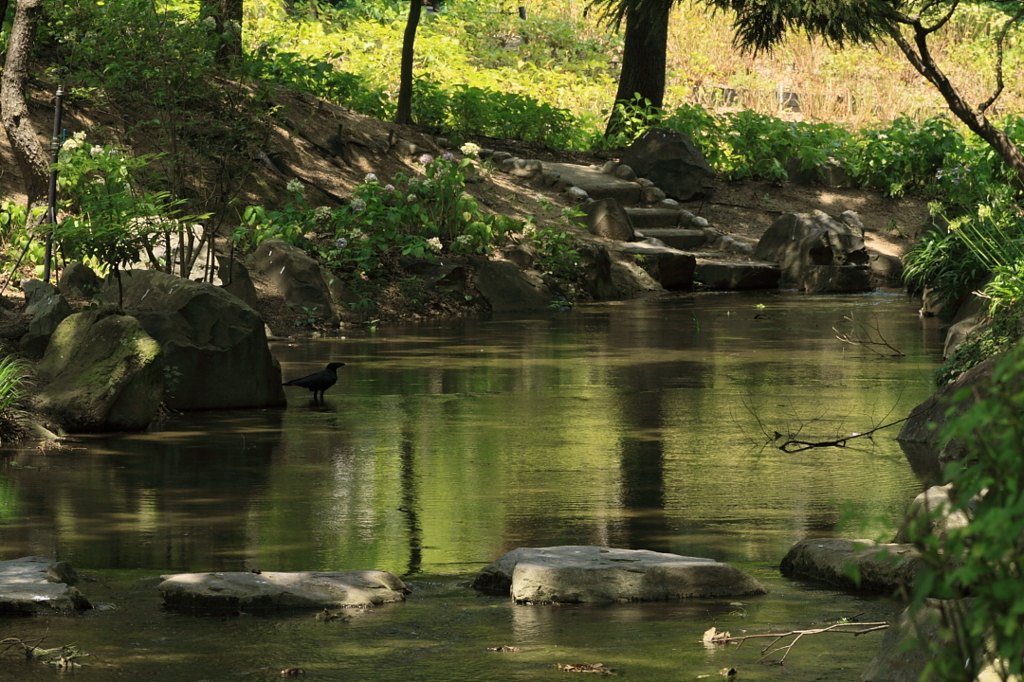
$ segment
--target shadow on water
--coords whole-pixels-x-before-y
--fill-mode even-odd
[[[841,504],[861,520],[848,534],[887,540],[929,471],[924,463],[908,463],[889,432],[847,446],[785,454],[766,443],[775,431],[809,440],[861,432],[906,413],[928,394],[941,349],[939,336],[898,296],[819,297],[782,294],[684,296],[587,307],[563,314],[397,326],[356,338],[325,339],[275,347],[288,377],[318,370],[331,358],[347,362],[322,404],[295,390],[286,410],[173,415],[150,433],[85,438],[73,451],[4,450],[0,480],[0,559],[36,554],[66,560],[95,580],[82,588],[102,608],[78,618],[9,621],[4,628],[23,637],[46,635],[51,645],[75,641],[94,656],[78,678],[155,680],[279,678],[281,668],[302,667],[307,679],[420,680],[560,679],[555,663],[603,663],[639,680],[678,680],[738,666],[746,679],[855,679],[879,640],[805,641],[782,668],[754,664],[758,648],[704,650],[698,642],[708,626],[758,633],[860,614],[862,620],[883,619],[901,607],[890,600],[843,594],[782,579],[776,565],[791,543],[804,537],[838,534]],[[513,547],[603,543],[732,561],[764,582],[772,593],[756,599],[582,607],[520,607],[467,589],[474,572]],[[317,623],[310,614],[198,616],[162,610],[155,587],[161,572],[384,569],[406,576],[414,591],[407,603],[354,613],[348,623]],[[886,358],[837,342],[835,329],[848,315],[870,320],[906,357]],[[17,680],[53,673],[38,664],[23,664]],[[520,653],[488,652],[501,644],[519,647]]]

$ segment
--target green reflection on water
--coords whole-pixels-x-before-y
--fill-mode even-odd
[[[774,568],[791,543],[805,536],[833,534],[842,502],[854,505],[869,522],[859,535],[886,537],[922,484],[887,431],[847,447],[786,454],[764,443],[776,431],[809,440],[848,435],[903,416],[929,393],[940,350],[938,332],[923,325],[903,298],[888,296],[822,297],[760,294],[692,296],[589,307],[558,315],[382,328],[372,336],[277,345],[286,379],[320,369],[329,359],[348,362],[322,406],[296,390],[287,410],[174,415],[152,433],[85,438],[81,448],[68,452],[8,451],[0,487],[0,558],[50,555],[102,578],[84,588],[90,598],[115,608],[76,619],[51,619],[50,643],[77,642],[133,679],[279,679],[279,669],[300,665],[311,679],[562,679],[554,663],[604,663],[643,680],[691,678],[741,664],[745,678],[775,678],[772,669],[756,665],[757,647],[745,647],[738,656],[695,644],[708,626],[761,631],[865,612],[882,617],[899,606],[806,588],[781,579]],[[476,596],[466,586],[475,571],[512,547],[594,543],[661,550],[731,561],[765,581],[773,593],[748,603],[739,617],[726,600],[605,607],[514,607],[503,600]],[[383,569],[410,576],[415,590],[408,604],[375,610],[333,627],[301,614],[277,617],[201,618],[161,611],[153,577],[160,572],[268,569],[273,570]],[[853,679],[878,642],[802,643],[798,679]],[[850,313],[872,321],[907,357],[884,358],[837,342],[833,329]],[[21,621],[21,635],[42,633],[40,619]],[[496,654],[486,646],[520,645],[522,654]],[[106,679],[97,667],[79,673],[87,679]]]

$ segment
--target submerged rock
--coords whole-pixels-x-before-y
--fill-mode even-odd
[[[516,602],[544,603],[548,602],[563,603],[650,601],[698,597],[717,597],[762,594],[767,592],[756,580],[733,567],[707,558],[688,557],[645,550],[631,550],[597,546],[560,546],[544,548],[521,548],[511,551],[480,571],[473,583],[475,589],[489,593],[510,594]]]
[[[31,556],[0,562],[0,614],[8,615],[57,614],[67,614],[93,608],[90,603],[75,586],[78,582],[78,577],[73,568],[67,562],[57,562],[44,557]]]
[[[241,572],[192,573],[163,576],[159,589],[167,606],[190,608],[271,609],[360,607],[403,601],[410,590],[396,575],[384,571],[365,570],[337,572],[265,572],[261,573]]]

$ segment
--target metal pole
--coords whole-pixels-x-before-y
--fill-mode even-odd
[[[58,162],[58,156],[61,145],[60,135],[61,131],[62,106],[63,96],[63,85],[57,85],[53,133],[51,140],[51,168],[49,176],[48,201],[48,207],[46,221],[50,228],[46,234],[44,264],[42,278],[43,282],[49,282],[53,253],[53,227],[56,223],[57,172],[52,166]]]

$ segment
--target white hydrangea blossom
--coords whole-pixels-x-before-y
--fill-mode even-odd
[[[293,178],[287,183],[286,188],[289,192],[296,193],[303,193],[305,188],[303,183],[299,180],[297,178]]]
[[[460,235],[456,239],[456,241],[460,246],[465,247],[471,247],[473,243],[474,239],[471,235],[464,234]]]
[[[435,253],[440,253],[443,247],[440,238],[434,237],[427,240],[427,244],[431,250]]]
[[[358,214],[363,212],[366,208],[367,205],[364,199],[359,198],[355,198],[351,200],[350,206],[353,212]]]
[[[377,182],[378,180],[377,176],[373,173],[367,173],[364,179],[364,183],[366,183]]]
[[[481,150],[480,146],[476,144],[471,142],[467,142],[460,147],[462,154],[468,157],[476,158]]]

